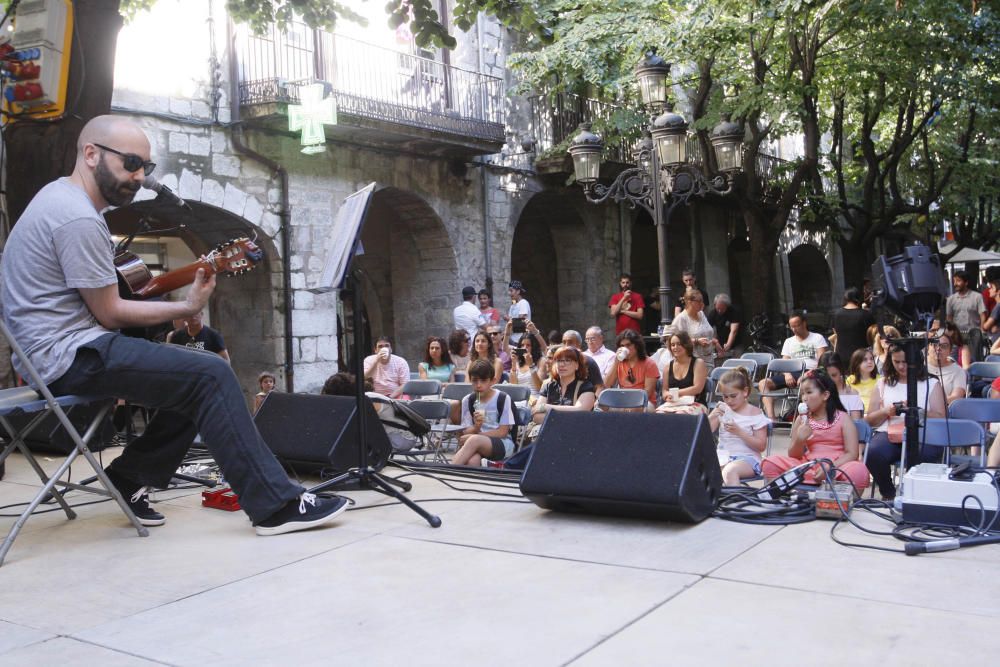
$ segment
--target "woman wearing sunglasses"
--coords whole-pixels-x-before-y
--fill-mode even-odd
[[[640,334],[632,330],[626,330],[617,336],[616,343],[617,353],[604,378],[605,387],[633,388],[642,389],[646,392],[649,402],[647,408],[651,412],[656,406],[656,383],[659,378],[660,374],[655,362],[647,357],[644,342]]]

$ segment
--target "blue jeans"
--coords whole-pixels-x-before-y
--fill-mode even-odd
[[[303,489],[290,481],[256,429],[235,376],[228,363],[216,354],[114,334],[107,334],[80,347],[70,369],[49,387],[56,394],[78,394],[121,399],[158,410],[142,435],[127,446],[121,455],[107,467],[117,475],[140,485],[165,488],[182,461],[196,434],[200,433],[226,479],[239,498],[240,505],[254,523],[266,519],[302,493]]]
[[[902,444],[889,442],[887,431],[876,431],[868,444],[866,465],[883,498],[895,498],[896,490],[892,480],[891,466],[901,460]],[[923,445],[920,449],[917,461],[907,460],[908,467],[924,462],[939,462],[942,452],[941,448],[927,445]]]

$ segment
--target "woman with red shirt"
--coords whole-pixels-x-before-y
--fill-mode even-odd
[[[651,359],[647,357],[644,342],[640,334],[632,330],[626,330],[617,336],[616,343],[617,353],[604,377],[604,383],[606,387],[633,388],[643,389],[647,394],[649,402],[647,409],[651,411],[656,407],[656,383],[660,376],[656,363]]]

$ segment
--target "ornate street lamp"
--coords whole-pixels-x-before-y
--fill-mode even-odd
[[[667,100],[670,66],[651,49],[638,65],[635,71],[643,104],[652,116],[648,129],[633,151],[636,166],[623,170],[609,186],[599,181],[601,155],[604,145],[602,139],[592,132],[590,123],[582,123],[568,150],[573,159],[576,179],[582,185],[586,199],[595,205],[610,200],[644,208],[651,215],[657,230],[661,315],[660,332],[670,326],[672,319],[668,266],[667,229],[675,207],[688,204],[692,197],[702,197],[709,194],[724,195],[732,192],[734,175],[742,169],[743,127],[726,118],[711,132],[711,142],[715,151],[719,174],[711,177],[687,162],[686,148],[688,123]]]

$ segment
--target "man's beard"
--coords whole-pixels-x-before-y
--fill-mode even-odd
[[[131,180],[123,181],[118,181],[107,166],[105,160],[105,155],[102,153],[95,171],[95,179],[102,196],[108,204],[115,206],[122,206],[130,203],[134,198],[140,186],[139,184]]]

